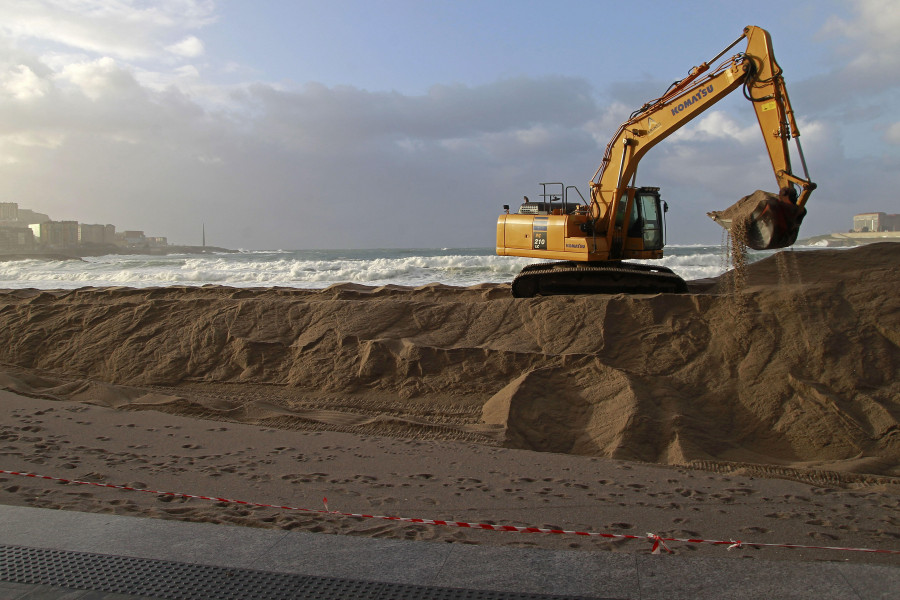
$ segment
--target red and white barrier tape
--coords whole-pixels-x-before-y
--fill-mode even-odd
[[[580,531],[506,525],[499,525],[401,517],[350,513],[329,510],[327,498],[323,498],[324,510],[260,503],[217,497],[145,489],[104,483],[74,480],[23,472],[0,470],[0,474],[19,476],[75,484],[148,493],[165,496],[205,500],[251,506],[337,516],[385,520],[410,523],[511,532],[560,534],[617,539],[649,540],[653,542],[651,553],[660,554],[662,550],[672,553],[665,542],[697,543],[727,546],[727,550],[738,549],[744,546],[799,549],[834,550],[886,554],[900,554],[900,550],[894,550],[790,544],[763,543],[729,540],[715,540],[662,537],[651,532],[644,536]]]

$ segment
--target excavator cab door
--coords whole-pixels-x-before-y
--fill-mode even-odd
[[[661,209],[661,202],[658,188],[642,188],[637,191],[635,206],[639,211],[639,219],[642,226],[643,250],[662,250],[664,243],[663,213]]]

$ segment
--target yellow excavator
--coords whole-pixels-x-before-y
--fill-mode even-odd
[[[585,201],[577,187],[558,182],[541,183],[540,201],[525,199],[515,214],[505,205],[497,223],[496,254],[557,260],[526,266],[513,281],[512,292],[515,297],[584,293],[677,293],[687,291],[686,282],[668,268],[647,264],[622,262],[626,259],[658,259],[663,257],[665,202],[661,201],[659,187],[636,187],[637,165],[647,151],[739,87],[755,109],[780,193],[748,197],[726,210],[707,214],[755,250],[782,248],[794,244],[805,212],[804,206],[816,185],[810,181],[797,126],[779,65],[775,62],[770,34],[757,26],[746,27],[740,37],[711,60],[693,68],[685,78],[672,84],[663,95],[639,108],[622,124],[606,148],[603,160],[590,182],[590,202]],[[794,138],[803,170],[803,177],[793,174],[788,141]],[[744,39],[746,49],[711,67]]]

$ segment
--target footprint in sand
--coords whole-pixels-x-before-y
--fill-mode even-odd
[[[810,499],[806,497],[789,494],[784,494],[786,495],[781,496],[786,500],[790,501],[795,500],[806,503],[810,503]]]
[[[837,536],[823,532],[813,531],[807,533],[807,536],[814,539],[821,539],[831,541],[840,539]]]
[[[788,512],[777,512],[775,513],[770,513],[763,516],[768,518],[781,519],[791,519],[800,516],[796,513]]]
[[[745,526],[740,529],[741,532],[746,533],[762,534],[767,533],[771,530],[763,527],[753,526]]]

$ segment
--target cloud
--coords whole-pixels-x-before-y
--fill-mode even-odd
[[[97,100],[103,96],[119,96],[130,91],[136,91],[137,83],[129,71],[120,67],[115,60],[109,57],[104,57],[99,59],[85,62],[68,64],[57,77],[61,81],[67,81],[75,85],[84,95],[93,100]]]
[[[198,69],[193,65],[185,65],[175,69],[175,72],[178,77],[186,79],[196,79],[200,77],[200,73]]]
[[[187,58],[194,58],[200,56],[204,53],[204,46],[201,40],[194,36],[189,36],[180,42],[166,47],[166,50],[176,55]]]
[[[830,67],[826,72],[795,85],[803,105],[813,110],[830,111],[833,117],[844,121],[857,122],[884,116],[894,101],[885,101],[883,94],[895,93],[900,83],[900,37],[896,34],[900,26],[900,11],[896,10],[896,3],[889,0],[853,0],[847,3],[852,11],[850,17],[831,17],[816,36],[828,54],[822,57]]]
[[[508,136],[517,136],[515,143],[539,144],[536,136],[551,137],[554,130],[580,127],[596,114],[596,106],[585,81],[572,78],[549,78],[537,80],[521,78],[505,80],[480,86],[446,85],[433,86],[424,96],[410,96],[392,92],[372,92],[348,86],[329,87],[311,82],[298,90],[284,90],[268,84],[255,84],[244,91],[241,99],[244,107],[262,115],[254,124],[258,133],[289,147],[318,152],[358,151],[369,144],[375,145],[380,152],[399,141],[417,140],[426,145],[439,142],[447,149],[476,146],[486,153],[501,152]],[[557,89],[571,89],[569,94],[551,93]]]
[[[54,217],[115,224],[188,242],[201,219],[231,245],[258,248],[275,247],[485,245],[501,205],[532,191],[537,181],[564,177],[588,180],[598,148],[586,124],[600,114],[589,87],[582,79],[516,78],[480,86],[438,85],[421,95],[366,91],[349,86],[328,87],[312,83],[293,89],[261,82],[231,90],[228,106],[207,103],[208,96],[185,93],[206,86],[220,96],[225,90],[197,82],[200,72],[188,65],[174,70],[168,85],[145,85],[142,73],[112,57],[90,58],[70,54],[71,61],[53,69],[32,56],[31,87],[45,92],[25,103],[0,100],[0,122],[15,123],[15,132],[0,142],[0,195],[16,197],[22,206],[49,213]],[[455,240],[437,240],[437,231]],[[570,94],[549,93],[565,87]],[[55,164],[52,178],[45,170]]]
[[[21,64],[13,66],[5,73],[0,76],[0,85],[4,93],[18,100],[28,100],[44,96],[47,90],[47,82],[43,80],[34,73],[29,66]]]
[[[672,135],[671,140],[677,142],[716,140],[727,140],[743,145],[757,140],[760,136],[758,124],[743,126],[733,117],[724,112],[714,110],[699,118],[696,123],[689,124]]]
[[[895,122],[889,126],[884,136],[884,140],[889,143],[897,145],[900,145],[900,122]]]
[[[851,58],[848,66],[866,73],[884,72],[900,65],[900,37],[896,34],[900,26],[900,13],[897,9],[896,2],[892,0],[853,0],[850,4],[855,14],[850,19],[832,17],[826,23],[821,34],[828,36],[838,36],[842,42],[842,52]]]
[[[164,41],[173,30],[198,28],[215,21],[214,4],[207,0],[164,0],[148,3],[137,0],[7,0],[0,4],[0,32],[9,39],[25,42],[51,42],[70,48],[127,60],[144,59],[157,56],[165,46],[179,50],[182,56],[197,56],[183,52],[202,50],[202,46],[196,38],[187,38],[174,46]]]

